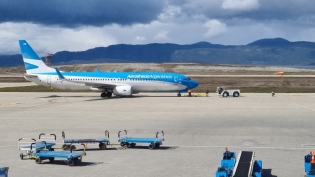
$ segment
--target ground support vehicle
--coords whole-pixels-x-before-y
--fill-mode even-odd
[[[149,144],[148,147],[151,150],[155,148],[159,148],[162,143],[163,140],[164,142],[164,133],[163,131],[159,132],[156,133],[156,137],[154,138],[136,137],[128,137],[127,135],[127,131],[125,130],[123,131],[119,131],[118,134],[118,143],[119,141],[121,146],[125,146],[133,148],[136,146],[136,143],[142,143]],[[125,134],[120,134],[123,132]]]
[[[73,166],[76,164],[81,162],[84,155],[86,155],[85,151],[86,147],[84,144],[82,144],[84,147],[82,152],[73,152],[73,150],[74,149],[70,148],[70,151],[55,151],[46,149],[33,153],[33,156],[36,157],[35,161],[37,164],[41,164],[43,160],[49,160],[50,163],[53,163],[56,158],[62,159],[66,159],[66,161],[69,166]],[[31,143],[34,144],[36,143]],[[32,145],[31,146],[32,148]]]
[[[239,97],[240,95],[240,90],[238,89],[225,89],[222,87],[217,87],[217,90],[216,91],[219,96],[226,97],[231,96],[235,97]]]
[[[305,155],[304,160],[305,173],[306,173],[305,177],[315,177],[315,151],[311,151],[309,154]]]
[[[109,138],[109,133],[106,129],[105,131],[105,136],[104,138],[88,139],[65,139],[65,135],[64,131],[62,131],[62,135],[64,144],[62,145],[62,149],[64,150],[72,148],[73,149],[75,149],[75,146],[71,144],[92,144],[99,143],[99,148],[103,150],[105,150],[110,143]]]
[[[47,134],[43,133],[39,134],[39,140],[41,140],[41,142],[36,142],[36,139],[32,138],[20,138],[18,141],[18,150],[26,151],[26,154],[20,153],[20,159],[23,160],[25,156],[26,157],[29,159],[34,159],[37,157],[33,156],[33,154],[34,152],[43,150],[44,149],[53,150],[52,145],[53,147],[56,143],[56,135],[54,134]],[[34,145],[31,145],[32,144]]]
[[[261,177],[262,175],[262,161],[258,160],[254,160],[255,153],[252,151],[240,151],[237,158],[235,160],[235,152],[231,152],[227,150],[223,153],[223,158],[221,161],[221,167],[219,167],[216,173],[216,177]]]

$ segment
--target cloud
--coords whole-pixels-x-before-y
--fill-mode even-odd
[[[167,31],[162,31],[160,32],[154,36],[154,39],[159,40],[169,40],[170,38],[168,35],[169,32]]]
[[[143,36],[136,36],[136,40],[139,41],[146,41],[146,38]]]
[[[228,31],[227,30],[226,24],[219,21],[215,19],[207,21],[204,25],[207,29],[207,31],[204,35],[205,37],[210,38],[217,36]]]
[[[224,0],[224,2],[222,4],[222,8],[226,10],[230,10],[245,11],[249,11],[253,10],[258,9],[260,5],[258,0]]]
[[[7,22],[26,22],[47,25],[56,25],[66,27],[90,26],[102,26],[112,24],[129,25],[139,23],[149,23],[157,19],[158,16],[163,9],[164,3],[157,1],[139,0],[135,1],[125,0],[92,0],[94,1],[86,0],[46,0],[42,1],[36,0],[0,0],[0,23]]]

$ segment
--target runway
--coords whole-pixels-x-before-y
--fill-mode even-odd
[[[257,159],[262,160],[265,175],[271,177],[277,176],[294,177],[304,175],[303,159],[306,154],[315,147],[314,136],[315,94],[276,94],[275,98],[268,94],[255,94],[245,93],[237,98],[220,98],[213,93],[208,97],[178,97],[173,93],[144,93],[128,98],[101,99],[98,93],[2,93],[0,95],[0,136],[0,166],[10,167],[9,172],[10,176],[112,176],[156,177],[161,176],[214,176],[222,158],[222,153],[227,146],[231,151],[250,150],[255,151]],[[150,150],[145,146],[133,149],[127,149],[116,146],[110,147],[110,150],[99,150],[97,145],[88,146],[91,150],[84,156],[82,165],[73,167],[66,166],[63,161],[58,161],[54,164],[45,163],[38,165],[32,160],[20,160],[19,156],[21,152],[17,150],[17,140],[22,137],[32,137],[38,139],[38,133],[53,133],[57,134],[58,147],[62,145],[61,131],[65,131],[67,138],[103,138],[105,129],[109,131],[111,143],[117,143],[117,131],[127,129],[128,135],[154,137],[156,132],[161,130],[165,131],[165,139],[161,149]]]

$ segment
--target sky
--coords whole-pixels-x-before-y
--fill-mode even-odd
[[[36,52],[42,56],[46,53],[54,53],[60,51],[81,51],[96,47],[122,44],[174,43],[179,44],[190,44],[205,41],[215,44],[232,45],[244,45],[263,38],[284,38],[290,41],[306,41],[315,42],[315,0],[309,0],[65,0],[0,0],[0,54],[20,54],[18,39],[26,39]]]

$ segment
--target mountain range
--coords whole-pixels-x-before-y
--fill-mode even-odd
[[[259,65],[267,65],[282,66],[295,65],[304,66],[315,65],[315,43],[303,41],[297,42],[291,42],[285,39],[279,38],[275,38],[273,39],[263,39],[255,41],[246,45],[226,45],[212,44],[208,42],[200,42],[188,45],[182,45],[166,43],[167,44],[157,44],[157,43],[142,45],[131,45],[123,44],[113,45],[106,47],[98,47],[84,51],[75,52],[65,51],[60,51],[52,55],[52,65],[82,64],[89,63],[103,63],[107,62],[114,63],[131,63],[162,63],[196,63],[219,64]],[[19,53],[14,55],[0,55],[0,67],[8,67],[23,66],[22,56]]]

